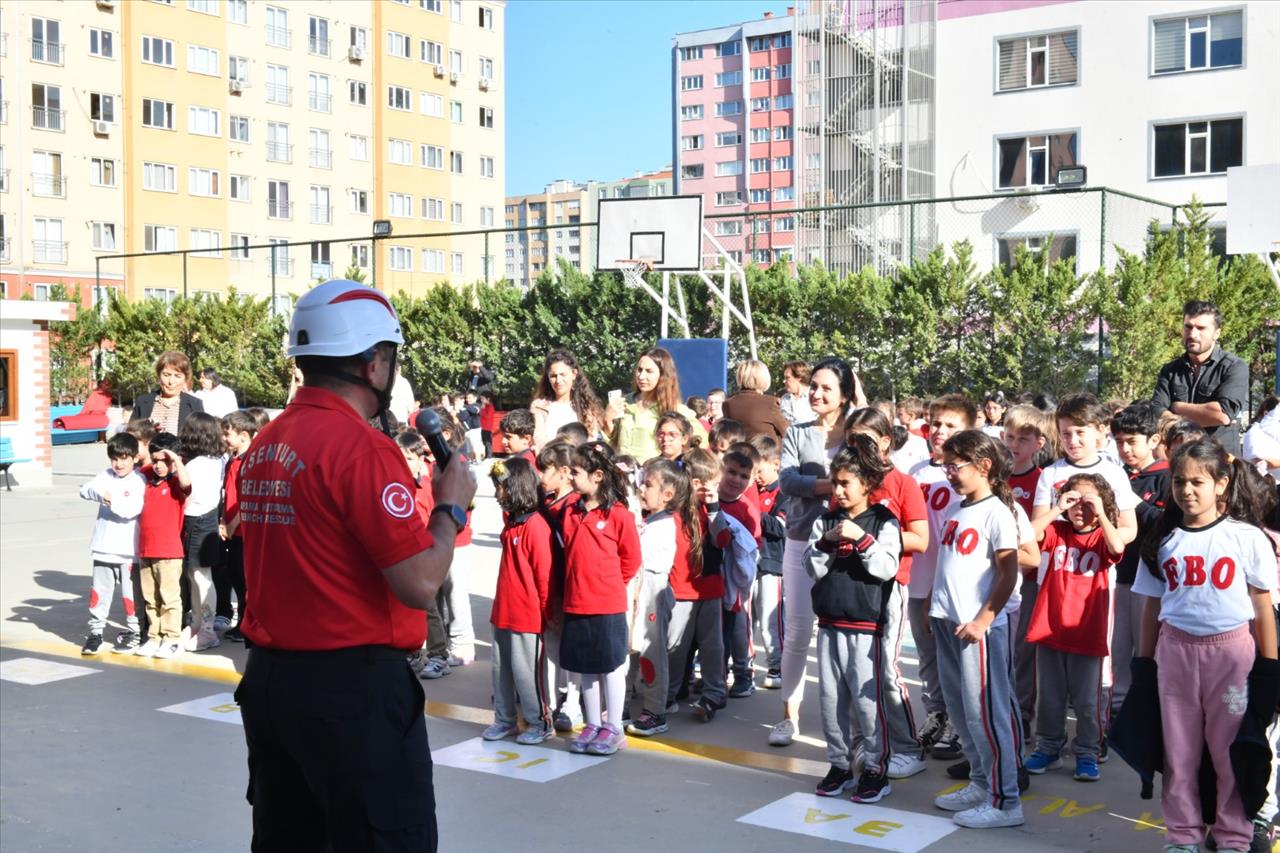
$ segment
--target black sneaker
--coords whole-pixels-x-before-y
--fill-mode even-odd
[[[81,654],[86,656],[99,654],[103,642],[103,638],[101,634],[89,634],[84,643],[81,650]]]
[[[920,731],[918,736],[922,744],[926,749],[931,747],[945,727],[947,720],[946,712],[936,711],[928,714],[925,724]]]
[[[701,722],[709,722],[714,718],[717,711],[721,710],[725,707],[725,703],[716,703],[705,697],[703,697],[695,702],[691,703],[690,707],[695,717]]]
[[[243,634],[237,625],[224,632],[223,639],[234,642],[243,643],[245,639]]]
[[[933,758],[941,760],[955,760],[962,757],[962,749],[958,735],[948,718],[944,723],[943,729],[931,747],[931,754]]]
[[[818,784],[816,788],[817,795],[827,797],[834,797],[839,796],[846,790],[855,784],[851,770],[839,768],[833,764],[826,775]]]
[[[141,645],[139,636],[137,633],[129,631],[122,631],[116,637],[114,643],[113,652],[123,654],[133,654],[137,648]]]
[[[626,733],[643,737],[648,737],[667,732],[669,727],[664,716],[644,710],[635,720],[625,727]]]
[[[850,799],[856,803],[868,804],[878,802],[891,793],[891,788],[886,775],[878,774],[864,770],[860,776],[853,794]]]
[[[735,678],[732,686],[728,692],[729,698],[743,698],[751,696],[755,692],[756,688],[753,680],[749,678]]]
[[[946,772],[949,778],[960,780],[969,780],[971,772],[971,766],[968,760],[961,760],[960,762],[951,765],[946,768]]]
[[[1270,822],[1256,817],[1253,822],[1253,831],[1251,843],[1249,849],[1249,853],[1269,853],[1272,849],[1272,828]]]

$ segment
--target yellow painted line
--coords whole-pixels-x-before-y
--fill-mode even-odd
[[[756,752],[732,747],[668,738],[642,738],[629,736],[627,749],[679,757],[709,760],[746,768],[787,773],[811,777],[821,777],[829,769],[825,762],[787,756],[780,750],[778,754]],[[82,656],[74,644],[42,640],[24,640],[4,643],[2,647],[88,662],[106,664],[229,684],[238,684],[242,675],[231,668],[217,667],[181,659],[159,660],[109,653],[91,657]],[[486,726],[494,721],[492,709],[479,708],[427,699],[424,712],[433,717]],[[228,659],[227,667],[233,666]]]

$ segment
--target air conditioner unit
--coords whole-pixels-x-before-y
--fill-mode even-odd
[[[445,74],[445,69],[443,65],[437,64],[433,69],[435,77],[439,78],[443,78]]]
[[[108,9],[114,9],[116,6],[116,0],[96,0],[96,4],[99,8]]]
[[[449,76],[450,82],[456,84],[459,80],[461,76],[460,73],[455,71],[456,72],[451,72]]]
[[[365,50],[364,46],[354,45],[349,48],[349,59],[352,61],[361,61],[365,59]]]
[[[492,82],[489,78],[479,78],[479,89],[487,91],[491,88]]]
[[[229,82],[229,92],[232,94],[242,94],[244,87],[244,81],[233,77]]]
[[[93,131],[95,135],[104,136],[108,136],[110,133],[110,123],[106,121],[96,120],[93,123]]]

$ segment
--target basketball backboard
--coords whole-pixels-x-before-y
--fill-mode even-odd
[[[702,231],[702,196],[658,196],[660,197],[601,199],[599,205],[596,269],[619,270],[623,260],[651,262],[653,271],[697,271],[700,267]]]
[[[1280,251],[1280,163],[1228,168],[1227,254],[1266,254]]]

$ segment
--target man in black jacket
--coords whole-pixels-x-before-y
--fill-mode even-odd
[[[468,371],[464,374],[463,381],[464,390],[478,394],[484,391],[491,391],[495,376],[493,371],[483,366],[482,360],[476,359],[469,362]]]

